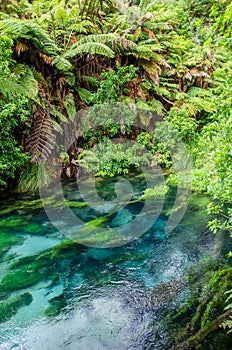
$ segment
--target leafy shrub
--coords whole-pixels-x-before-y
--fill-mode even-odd
[[[109,140],[96,145],[93,149],[84,151],[81,156],[81,159],[78,160],[78,164],[86,169],[87,172],[91,172],[96,176],[113,176],[123,174],[128,174],[132,168],[139,169],[140,166],[149,165],[152,159],[151,155],[149,153],[145,152],[143,147],[141,147],[137,144],[130,145],[129,142],[120,144],[116,144]]]

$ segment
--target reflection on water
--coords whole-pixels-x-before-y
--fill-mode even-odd
[[[185,217],[175,230],[168,237],[163,230],[168,217],[168,211],[173,205],[175,193],[175,188],[167,194],[163,210],[158,219],[143,236],[124,246],[107,249],[93,248],[68,241],[50,224],[43,210],[37,202],[35,208],[28,204],[36,200],[36,196],[18,196],[3,199],[0,224],[0,255],[1,259],[0,306],[0,349],[55,350],[59,349],[76,350],[84,350],[165,349],[165,342],[170,332],[161,321],[168,312],[182,304],[188,296],[188,286],[183,281],[189,267],[202,257],[214,253],[214,242],[211,235],[204,236],[206,218],[203,212],[207,199],[203,197],[193,197]],[[141,202],[127,206],[110,218],[108,224],[114,226],[122,225],[131,220],[141,209]],[[96,210],[86,207],[76,207],[72,211],[88,220],[96,220]],[[65,189],[67,199],[71,201],[81,201],[74,184],[68,184]],[[105,199],[112,194],[112,180],[105,183],[101,194]],[[141,182],[133,186],[135,199],[142,193],[145,185]],[[104,205],[100,208],[104,216],[107,209]],[[62,224],[62,207],[59,220]]]

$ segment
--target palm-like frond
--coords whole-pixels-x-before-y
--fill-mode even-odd
[[[143,59],[149,61],[153,61],[157,63],[158,64],[165,65],[167,64],[163,57],[161,53],[162,51],[162,46],[152,39],[147,40],[143,41],[137,45],[132,53],[132,54],[137,56],[139,59]]]
[[[78,40],[78,45],[80,45],[94,42],[99,43],[104,43],[109,42],[113,40],[117,37],[115,34],[110,33],[108,34],[91,34],[82,38]]]
[[[93,23],[91,21],[87,20],[82,20],[80,21],[75,23],[71,25],[71,28],[75,33],[80,34],[88,34],[94,31]]]
[[[63,54],[62,59],[68,59],[74,57],[83,53],[96,54],[103,55],[107,57],[114,57],[114,52],[110,47],[106,45],[107,42],[111,42],[117,38],[117,36],[113,34],[92,34],[78,40],[77,42],[70,46],[68,50]]]
[[[1,75],[0,73],[0,93],[4,95],[4,96],[15,95],[25,94],[24,87],[20,86],[21,85],[13,80],[10,80],[9,78],[4,75]]]
[[[53,58],[53,63],[57,68],[59,70],[63,72],[68,72],[72,68],[72,64],[66,59],[62,55],[58,55]]]
[[[59,50],[47,32],[43,30],[40,26],[34,23],[35,22],[21,20],[19,19],[12,18],[10,19],[5,19],[0,21],[0,31],[4,34],[10,37],[14,40],[19,40],[24,39],[28,41],[32,41],[35,46],[38,50],[47,54],[52,55],[56,54]]]
[[[13,95],[23,95],[28,97],[32,99],[36,98],[36,97],[38,93],[38,86],[37,82],[34,78],[33,74],[29,67],[25,66],[17,65],[15,69],[14,75],[10,76],[6,76],[5,74],[0,74],[0,93],[1,93],[6,96]],[[15,79],[15,75],[20,75],[20,80],[19,78],[17,82]]]
[[[77,89],[76,89],[81,100],[88,104],[90,103],[92,99],[92,95],[90,91],[84,88],[82,88],[78,86]]]
[[[73,95],[71,93],[67,94],[64,98],[64,103],[67,113],[69,117],[72,121],[75,119],[77,111],[76,113],[76,110],[75,103]]]
[[[80,44],[79,45],[79,42],[71,46],[69,50],[67,50],[63,56],[66,59],[74,57],[81,54],[86,53],[95,55],[96,54],[103,55],[107,57],[114,57],[114,53],[112,49],[111,49],[106,45],[100,42],[92,42]]]

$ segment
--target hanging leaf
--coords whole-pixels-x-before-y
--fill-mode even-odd
[[[92,93],[88,90],[87,89],[78,87],[77,90],[78,93],[80,98],[83,102],[87,103],[87,104],[91,102],[92,98]]]
[[[72,94],[70,93],[68,94],[64,97],[64,104],[68,115],[72,122],[75,119],[76,115],[76,110],[74,98]]]

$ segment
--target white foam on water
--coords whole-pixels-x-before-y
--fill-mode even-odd
[[[99,350],[123,350],[128,348],[135,341],[133,334],[131,334],[131,327],[134,316],[132,311],[124,306],[122,302],[119,298],[113,297],[111,299],[104,297],[98,297],[90,301],[77,304],[79,308],[70,313],[58,318],[44,318],[23,330],[15,338],[0,346],[0,350],[13,349],[18,345],[15,349],[36,350]]]

